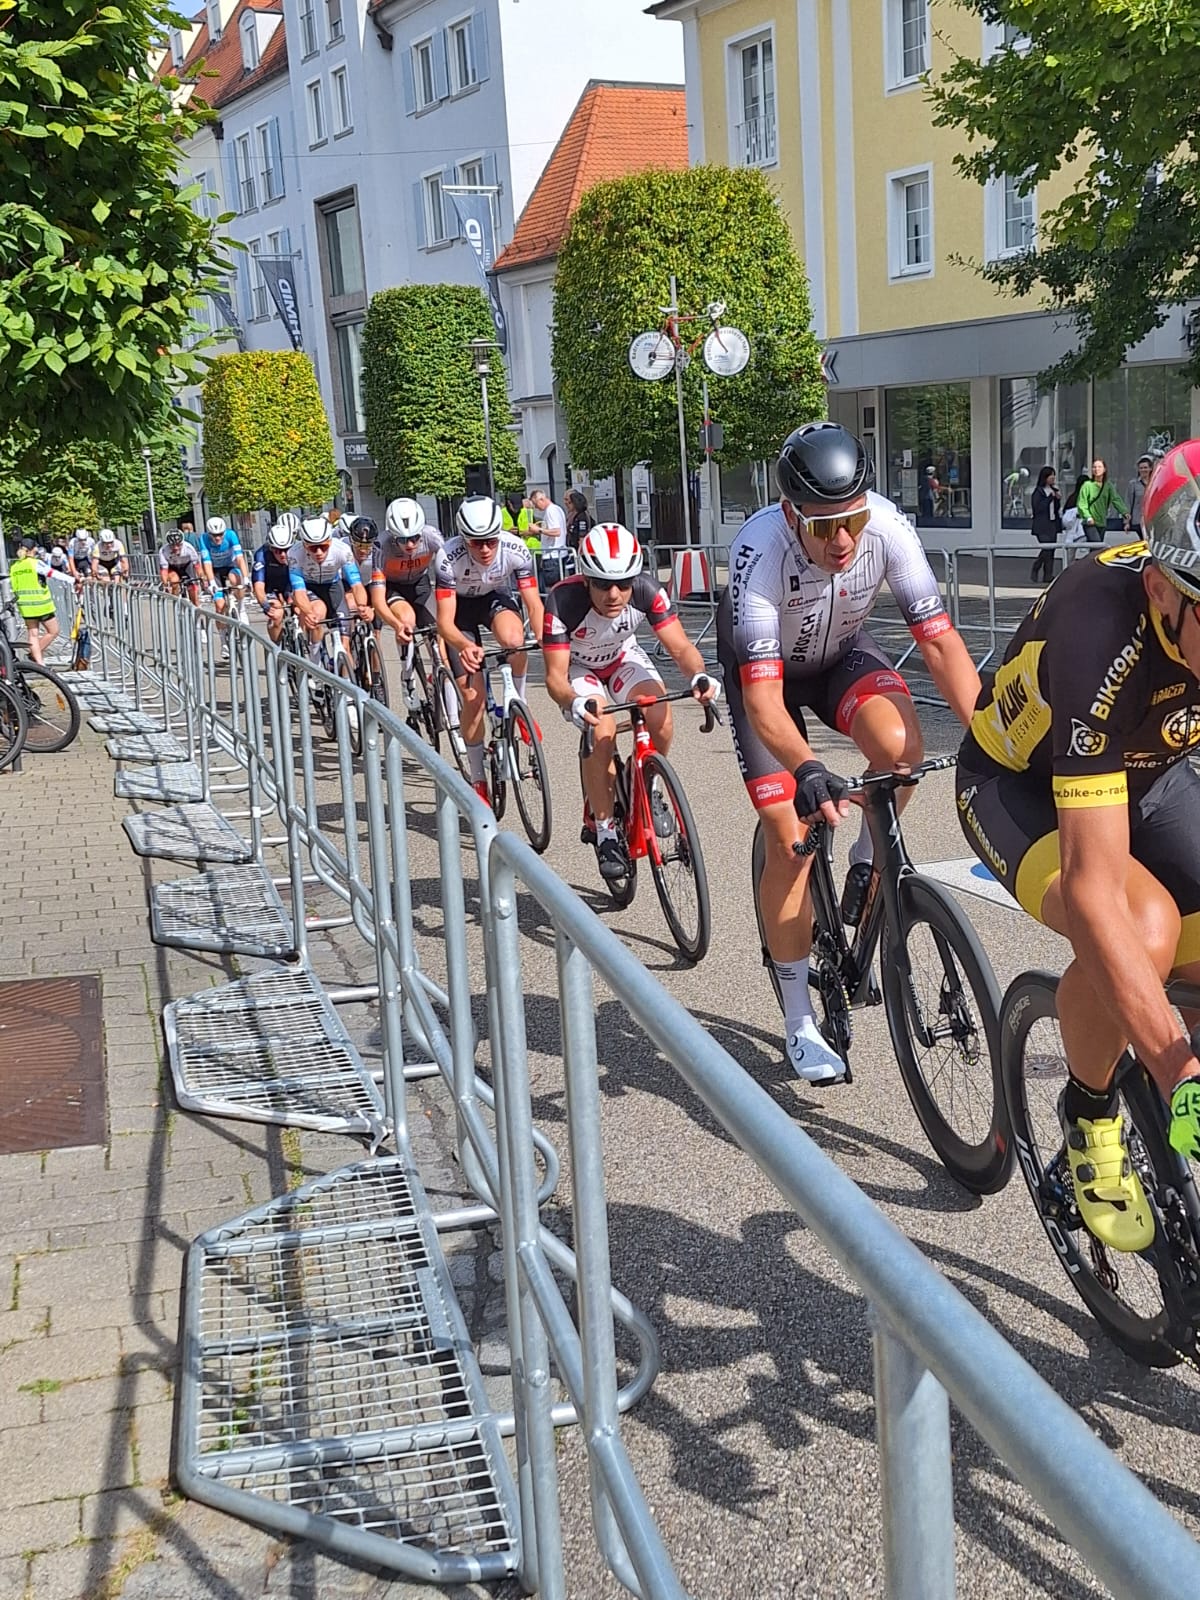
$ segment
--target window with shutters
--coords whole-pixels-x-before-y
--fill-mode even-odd
[[[255,131],[258,160],[258,168],[264,204],[282,198],[285,192],[283,178],[277,119],[272,119],[257,125]]]
[[[422,110],[436,104],[438,99],[436,87],[434,43],[431,37],[417,42],[412,47],[413,67],[417,109]]]
[[[440,171],[422,175],[424,206],[425,239],[428,247],[446,242],[448,238],[445,198],[443,194],[443,176]]]
[[[485,171],[483,158],[479,157],[464,161],[458,165],[458,183],[464,188],[481,188],[485,186]]]
[[[468,16],[450,24],[447,29],[448,56],[451,94],[460,94],[474,87],[478,81],[475,66],[472,36],[472,18]]]
[[[234,142],[235,165],[238,188],[238,209],[240,214],[257,209],[257,195],[254,164],[250,135],[246,133],[238,136]]]

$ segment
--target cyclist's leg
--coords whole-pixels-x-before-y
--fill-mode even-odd
[[[581,773],[585,793],[592,816],[598,828],[612,829],[615,794],[615,752],[616,722],[609,713],[600,716],[593,732],[592,754],[580,759]],[[569,683],[574,696],[596,701],[598,707],[615,698],[610,686],[590,669],[582,668],[570,675]],[[563,709],[564,718],[571,720],[571,710]]]
[[[169,593],[178,596],[181,590],[181,580],[179,572],[175,569],[169,567],[160,570],[163,584]]]
[[[492,599],[488,626],[499,644],[505,649],[515,651],[509,660],[514,677],[517,692],[522,698],[526,697],[527,652],[518,648],[525,639],[525,620],[519,602],[506,595],[494,595]]]
[[[268,637],[271,643],[278,643],[282,634],[285,612],[287,603],[283,596],[268,592],[267,603],[265,610]]]
[[[409,600],[399,593],[393,591],[387,594],[385,603],[386,611],[392,622],[393,631],[402,653],[406,650],[418,625],[417,614]]]
[[[215,611],[219,614],[223,614],[227,609],[226,591],[230,578],[230,570],[223,568],[213,568],[213,576],[212,597]]]
[[[328,610],[326,599],[311,588],[307,591],[308,607],[301,615],[301,620],[309,645],[309,654],[315,661],[318,657],[325,629],[324,625]]]
[[[653,698],[665,694],[665,686],[641,645],[632,639],[625,646],[615,670],[608,677],[609,697],[617,703],[628,704],[639,698]],[[657,749],[664,755],[668,754],[673,736],[673,723],[670,705],[657,705],[646,708],[646,722]]]
[[[455,676],[461,699],[460,727],[472,780],[478,784],[484,777],[484,724],[486,697],[482,672],[466,672],[456,651],[451,651],[452,670]],[[481,644],[481,627],[489,621],[491,612],[490,597],[466,597],[459,595],[456,608],[456,625],[468,639]]]

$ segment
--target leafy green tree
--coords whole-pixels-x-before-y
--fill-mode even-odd
[[[212,360],[203,391],[205,490],[210,501],[228,512],[248,512],[264,507],[314,506],[335,497],[338,485],[332,438],[310,358],[300,352],[260,351],[223,355]]]
[[[1077,348],[1043,374],[1048,382],[1103,376],[1119,365],[1128,349],[1165,320],[1166,309],[1200,298],[1200,122],[1196,115],[1196,86],[1200,79],[1200,14],[1194,0],[960,0],[988,22],[1014,24],[1026,39],[1000,50],[986,62],[960,57],[930,88],[937,124],[962,129],[970,143],[955,159],[960,170],[979,183],[1003,174],[1021,174],[1025,191],[1068,167],[1072,188],[1061,204],[1039,217],[1036,249],[1017,257],[990,263],[981,269],[988,281],[1023,294],[1042,288],[1050,307],[1075,322]],[[1187,364],[1193,383],[1200,383],[1200,347]]]
[[[52,448],[84,438],[131,444],[151,430],[174,385],[202,369],[198,351],[182,352],[199,292],[225,262],[211,225],[191,211],[191,191],[176,189],[178,146],[209,112],[172,107],[173,78],[154,83],[148,63],[154,41],[165,36],[172,14],[164,0],[122,0],[120,5],[87,0],[24,0],[0,10],[0,432],[23,434],[29,448]]]
[[[628,362],[628,346],[637,333],[661,327],[672,273],[677,277],[680,310],[702,313],[709,302],[725,301],[724,323],[739,327],[751,339],[752,360],[740,376],[710,380],[710,405],[725,434],[724,462],[768,458],[793,427],[825,414],[826,398],[805,273],[771,189],[759,171],[703,166],[683,172],[652,171],[598,184],[583,195],[560,253],[555,284],[553,367],[569,431],[571,463],[605,474],[642,459],[662,470],[679,469],[676,394],[672,378],[650,383],[635,377]],[[704,365],[698,350],[683,378],[689,449],[698,457]]]
[[[0,445],[0,509],[6,522],[15,521],[34,528],[58,521],[58,501],[86,508],[65,512],[72,530],[77,525],[95,526],[97,522],[115,526],[139,523],[148,503],[145,465],[140,448],[84,441],[55,451],[38,449],[38,469],[29,470],[30,454],[23,441],[10,438]],[[158,435],[149,441],[157,512],[163,518],[178,516],[191,506],[178,450],[183,438],[172,414],[163,417]]]
[[[99,523],[99,512],[94,498],[84,489],[71,488],[54,497],[46,503],[40,515],[29,518],[28,527],[38,530],[44,530],[50,543],[63,543],[73,535],[76,528],[85,527],[94,533]]]
[[[467,467],[487,460],[480,389],[467,341],[495,336],[487,300],[477,287],[442,284],[389,288],[372,296],[362,337],[363,393],[368,448],[376,463],[375,489],[386,501],[398,495],[455,496],[463,493]],[[502,361],[497,350],[492,355],[488,384],[496,489],[518,489],[524,481],[515,439],[505,428],[512,422]]]

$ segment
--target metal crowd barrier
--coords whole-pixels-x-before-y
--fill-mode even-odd
[[[620,1413],[649,1389],[659,1362],[654,1329],[613,1290],[606,1208],[593,983],[596,976],[860,1287],[871,1306],[887,1593],[894,1600],[949,1600],[955,1591],[950,1399],[1112,1591],[1130,1600],[1193,1600],[1200,1591],[1200,1547],[1080,1419],[518,836],[502,832],[462,779],[391,713],[309,663],[269,647],[251,628],[226,626],[159,592],[126,590],[87,600],[105,671],[165,710],[181,701],[197,755],[236,758],[253,809],[246,853],[286,849],[293,960],[174,1005],[209,1024],[202,1038],[204,1064],[273,1039],[272,1005],[299,1026],[297,1007],[378,999],[381,1026],[386,1153],[342,1169],[201,1236],[187,1258],[177,1477],[186,1492],[232,1513],[365,1561],[446,1584],[515,1574],[525,1591],[566,1600],[555,1427],[578,1417],[590,1467],[590,1509],[597,1546],[619,1582],[646,1600],[683,1600],[683,1589],[621,1436]],[[575,1254],[540,1221],[539,1208],[558,1182],[557,1159],[533,1129],[517,889],[534,901],[555,934]],[[513,1400],[506,1416],[489,1408],[438,1242],[443,1233],[499,1217]],[[478,1202],[441,1215],[430,1211],[409,1151],[406,1081],[426,1051],[453,1093],[463,1171]],[[373,952],[375,983],[341,993],[317,980],[306,897],[314,880]],[[419,944],[409,836],[433,804],[441,924]],[[479,937],[492,1095],[475,1072],[472,941]],[[617,1387],[614,1315],[641,1347],[635,1378]],[[314,739],[313,689],[334,696],[337,751]],[[410,1408],[382,1416],[352,1399],[367,1382]],[[478,872],[478,913],[469,910],[465,883],[471,854]],[[424,969],[433,944],[446,964],[443,988]],[[361,770],[348,754],[352,717],[363,735]],[[574,1316],[554,1275],[575,1283]],[[515,1436],[515,1479],[501,1440]],[[280,1081],[299,1068],[277,1059]]]
[[[717,608],[721,592],[726,588],[728,569],[728,546],[723,544],[691,544],[669,545],[655,543],[651,557],[656,574],[670,595],[678,612],[690,625],[689,634],[711,663],[715,662]],[[653,647],[652,654],[660,658],[666,653],[660,644]]]

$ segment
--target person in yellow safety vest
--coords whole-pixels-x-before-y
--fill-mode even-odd
[[[541,550],[541,540],[527,501],[522,500],[521,496],[515,493],[505,494],[502,513],[503,528],[507,531],[513,532],[522,539],[530,550],[537,552]]]
[[[50,565],[36,557],[36,540],[34,536],[22,534],[17,542],[18,558],[10,567],[9,578],[14,601],[25,625],[32,659],[40,665],[43,660],[43,649],[51,644],[60,632],[49,582]]]

